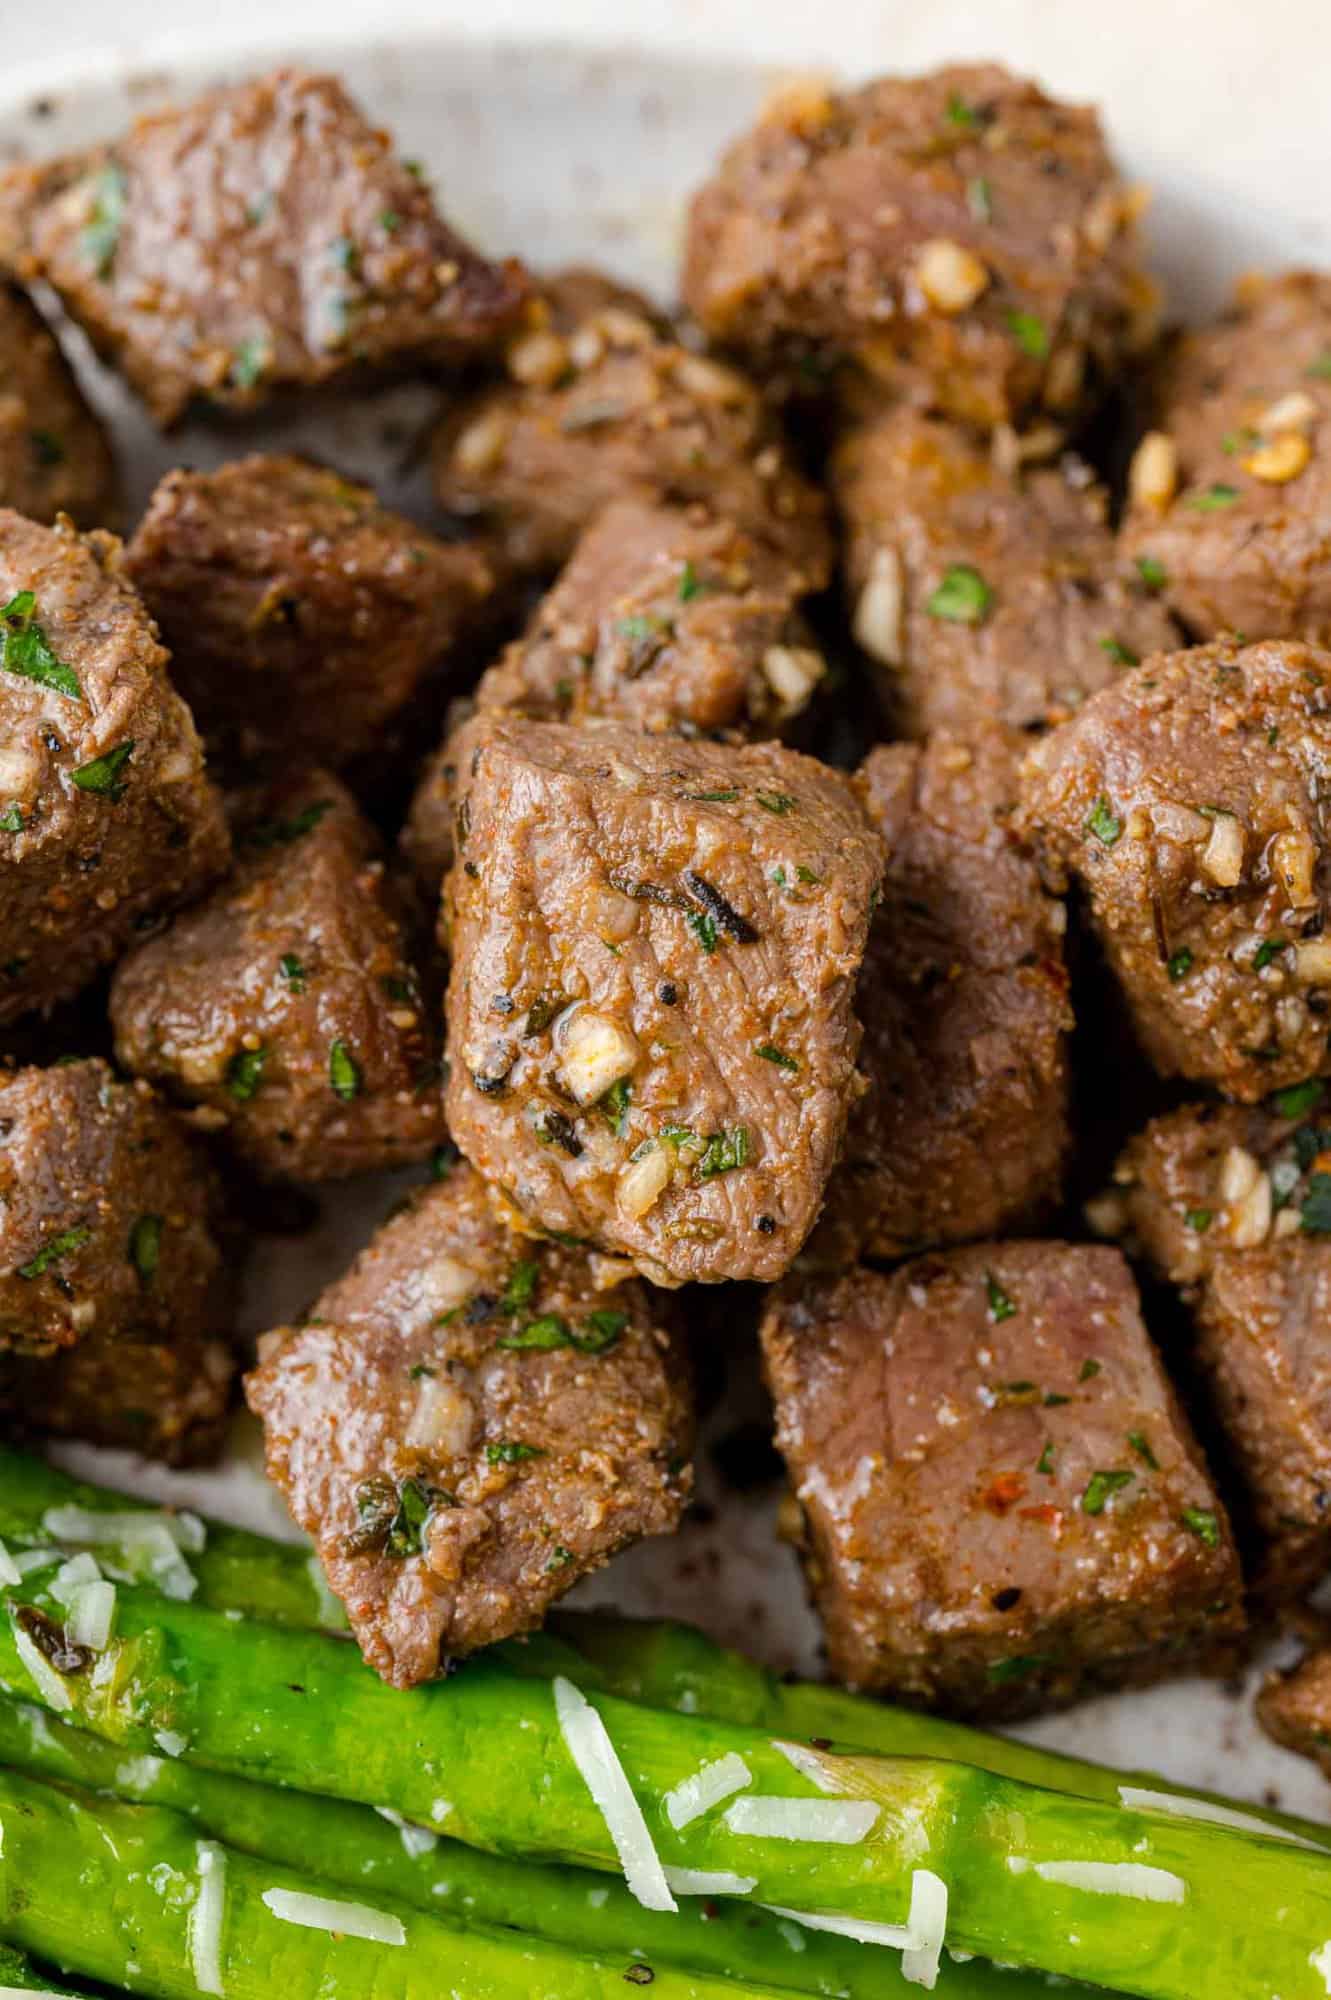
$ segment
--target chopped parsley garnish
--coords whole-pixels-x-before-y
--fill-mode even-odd
[[[755,1052],[758,1057],[788,1072],[798,1072],[800,1065],[797,1059],[773,1044],[765,1043],[756,1046]]]
[[[401,226],[402,218],[395,210],[385,209],[380,211],[376,218],[378,226],[387,234],[394,234]]]
[[[435,1182],[441,1182],[447,1179],[459,1162],[461,1157],[457,1148],[449,1143],[436,1148],[430,1157],[429,1164],[430,1179]]]
[[[82,701],[82,689],[74,670],[55,654],[37,617],[35,595],[30,589],[19,592],[0,609],[0,668],[58,692],[72,700]]]
[[[53,1237],[26,1263],[17,1269],[17,1276],[25,1280],[33,1280],[43,1275],[51,1266],[80,1249],[89,1239],[92,1233],[89,1225],[77,1224]]]
[[[1289,940],[1276,936],[1263,939],[1253,959],[1254,969],[1259,971],[1265,969],[1276,956],[1290,948]]]
[[[987,1667],[987,1677],[991,1684],[999,1686],[1023,1680],[1053,1663],[1049,1656],[1027,1655],[1010,1657],[993,1662]]]
[[[1214,1218],[1214,1210],[1204,1207],[1188,1209],[1185,1214],[1185,1226],[1190,1230],[1200,1234],[1205,1233],[1209,1228]]]
[[[986,1273],[985,1286],[989,1318],[995,1324],[999,1324],[1015,1315],[1018,1309],[1014,1300],[1005,1290],[992,1273]]]
[[[967,103],[955,90],[949,95],[945,113],[947,122],[962,129],[971,130],[979,129],[983,121],[979,112]]]
[[[545,1565],[545,1573],[549,1574],[565,1568],[575,1560],[573,1552],[562,1544],[556,1544],[549,1559]]]
[[[705,1150],[694,1168],[695,1179],[702,1180],[741,1168],[747,1163],[749,1156],[749,1133],[746,1127],[738,1126],[709,1136]]]
[[[512,1465],[546,1455],[544,1449],[516,1439],[504,1439],[486,1445],[486,1459],[491,1466]]]
[[[1216,1549],[1220,1546],[1221,1534],[1219,1518],[1215,1511],[1194,1506],[1188,1506],[1183,1509],[1180,1517],[1183,1525],[1202,1540],[1208,1548]]]
[[[687,795],[691,802],[716,803],[727,803],[737,801],[740,796],[739,790],[731,788]]]
[[[1082,1512],[1092,1516],[1102,1515],[1111,1496],[1134,1482],[1136,1475],[1128,1470],[1116,1469],[1094,1471],[1083,1493],[1081,1501]]]
[[[1047,1440],[1036,1465],[1036,1471],[1047,1477],[1053,1477],[1055,1470],[1055,1448],[1052,1440]]]
[[[163,1219],[159,1214],[145,1213],[137,1218],[132,1226],[129,1238],[129,1259],[143,1285],[147,1286],[151,1284],[159,1266]]]
[[[783,792],[761,791],[755,793],[756,802],[765,810],[776,816],[785,816],[796,808],[797,800],[791,795]]]
[[[331,1046],[329,1058],[329,1078],[331,1087],[335,1095],[344,1102],[350,1102],[358,1096],[362,1087],[361,1070],[355,1058],[343,1040],[337,1039]]]
[[[1311,1174],[1300,1212],[1301,1229],[1304,1234],[1331,1234],[1331,1173],[1320,1171]]]
[[[333,807],[332,800],[317,800],[287,820],[261,822],[250,829],[244,837],[247,845],[260,850],[293,843],[314,829]]]
[[[228,1066],[226,1074],[226,1087],[232,1097],[241,1102],[248,1102],[254,1097],[259,1087],[268,1052],[264,1046],[254,1049],[241,1049],[232,1059]]]
[[[1045,1408],[1061,1407],[1066,1405],[1072,1400],[1068,1395],[1051,1391],[1044,1396],[1043,1403]]]
[[[568,1347],[589,1355],[605,1353],[618,1342],[628,1322],[628,1314],[600,1309],[586,1314],[580,1326],[575,1328],[561,1315],[552,1313],[541,1316],[515,1332],[502,1337],[497,1344],[501,1349],[516,1351],[554,1351]]]
[[[1170,981],[1176,983],[1185,977],[1194,965],[1194,954],[1189,947],[1182,947],[1170,956],[1166,964],[1167,975]]]
[[[710,955],[715,952],[717,944],[717,928],[714,918],[707,912],[690,910],[685,913],[687,921],[704,953]]]
[[[71,781],[79,789],[92,794],[105,797],[114,803],[123,798],[127,783],[121,774],[132,757],[135,746],[135,739],[127,739],[102,755],[75,769],[71,774]]]
[[[307,974],[303,964],[297,955],[287,952],[280,957],[279,964],[281,972],[292,994],[302,994],[306,989]]]
[[[1102,1371],[1102,1364],[1094,1358],[1088,1358],[1083,1363],[1079,1373],[1078,1379],[1080,1383],[1085,1383],[1099,1376]]]
[[[1100,648],[1113,663],[1125,666],[1135,666],[1140,664],[1140,656],[1113,636],[1103,636],[1098,642]]]
[[[1044,323],[1037,315],[1021,310],[1010,310],[1006,315],[1008,327],[1022,352],[1032,359],[1043,360],[1047,358],[1050,350],[1050,341],[1048,331]]]
[[[682,566],[677,593],[680,602],[688,602],[697,596],[705,586],[699,580],[693,561],[686,559]]]
[[[113,267],[126,206],[128,186],[124,170],[113,161],[102,167],[93,179],[87,220],[81,234],[81,247],[100,278],[108,277]]]
[[[985,177],[975,176],[966,183],[966,198],[969,211],[975,221],[986,224],[992,221],[993,215],[992,192],[989,181]]]
[[[1209,488],[1189,496],[1185,504],[1194,511],[1209,512],[1223,510],[1239,499],[1239,489],[1224,483],[1214,483]]]
[[[409,1378],[413,1381],[419,1381],[423,1379],[435,1379],[437,1370],[432,1366],[423,1362],[419,1362],[411,1365],[408,1371]]]
[[[500,1299],[501,1309],[509,1313],[515,1313],[525,1310],[531,1303],[534,1297],[539,1277],[539,1264],[534,1260],[523,1260],[514,1266]]]
[[[1162,562],[1150,555],[1143,555],[1137,559],[1136,566],[1141,577],[1147,588],[1153,591],[1163,590],[1168,581],[1168,574]]]
[[[386,1553],[399,1560],[422,1553],[424,1531],[437,1506],[453,1504],[444,1493],[416,1479],[410,1478],[404,1481],[399,1491],[397,1510],[388,1528],[385,1545]]]
[[[11,805],[0,817],[0,830],[12,833],[23,832],[25,823],[21,808],[16,803]]]
[[[616,1137],[622,1139],[626,1136],[632,1093],[632,1085],[628,1078],[621,1078],[599,1099],[599,1107]]]
[[[229,375],[230,384],[241,389],[252,389],[262,380],[271,359],[271,350],[266,336],[251,336],[242,340],[233,352]]]
[[[970,565],[952,565],[945,573],[942,581],[927,600],[926,608],[930,616],[950,622],[977,624],[982,623],[992,603],[993,593],[980,572]]]
[[[1281,1118],[1294,1120],[1305,1117],[1320,1105],[1325,1094],[1325,1084],[1321,1079],[1311,1078],[1276,1092],[1271,1097],[1270,1101],[1275,1111]]]
[[[1085,829],[1107,848],[1112,848],[1120,838],[1123,830],[1123,823],[1113,812],[1107,798],[1101,796],[1096,801],[1085,823]]]
[[[1159,1463],[1145,1434],[1138,1430],[1127,1433],[1127,1440],[1134,1453],[1152,1470],[1159,1470]]]

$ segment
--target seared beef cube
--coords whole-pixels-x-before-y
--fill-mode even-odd
[[[143,922],[196,896],[224,870],[230,846],[219,799],[205,776],[201,748],[189,712],[168,682],[166,654],[143,607],[121,574],[120,545],[101,532],[82,539],[64,524],[51,531],[0,509],[0,1025],[72,995],[119,954]]]
[[[421,1159],[444,1137],[437,1051],[410,950],[410,910],[398,898],[372,829],[338,780],[311,770],[244,798],[237,807],[237,869],[216,892],[127,956],[117,969],[110,997],[118,1060],[192,1107],[200,1129],[224,1132],[233,1148],[262,1176],[321,1181]]]
[[[0,282],[0,504],[36,521],[50,522],[63,511],[84,527],[110,525],[117,508],[117,480],[109,443],[102,425],[87,404],[58,345],[34,306],[19,287]]]
[[[187,105],[142,116],[118,141],[41,165],[15,165],[0,182],[0,254],[24,279],[48,282],[102,354],[121,368],[160,425],[176,423],[194,398],[238,408],[255,407],[280,388],[317,385],[371,370],[454,360],[489,342],[515,319],[526,289],[521,271],[484,260],[441,218],[425,181],[394,156],[390,136],[372,126],[335,78],[279,69],[260,79],[216,90]]]
[[[706,503],[719,518],[782,545],[817,588],[828,579],[831,553],[822,498],[796,471],[756,388],[732,368],[682,347],[631,306],[599,303],[584,274],[576,274],[571,287],[556,279],[548,290],[551,324],[514,342],[509,351],[510,379],[449,411],[435,436],[434,469],[437,496],[445,510],[481,522],[499,564],[514,574],[551,574],[567,561],[586,525],[612,500],[630,497]]]
[[[859,1030],[852,1004],[883,856],[847,778],[775,744],[726,746],[644,734],[621,724],[568,727],[485,714],[458,737],[457,857],[449,881],[453,960],[448,1000],[450,1132],[475,1166],[504,1190],[531,1228],[574,1235],[631,1258],[657,1283],[776,1277],[789,1265],[815,1219],[855,1090]]]
[[[1119,565],[1102,494],[1079,461],[1017,473],[1002,470],[966,432],[903,407],[854,427],[842,441],[834,462],[834,485],[848,533],[846,567],[855,635],[874,662],[884,705],[904,735],[919,736],[938,728],[963,731],[981,716],[1024,727],[1059,721],[1136,659],[1178,646],[1178,630],[1130,565]]]
[[[735,143],[693,201],[683,276],[683,297],[708,334],[763,363],[793,350],[825,364],[849,353],[893,385],[982,427],[1016,421],[1034,406],[1069,416],[1083,403],[1096,373],[1112,374],[1154,303],[1133,241],[1134,200],[1118,181],[1095,111],[1050,100],[1038,87],[994,66],[959,65],[914,78],[884,77],[843,95],[810,85],[777,98],[753,130]]]
[[[100,1059],[0,1074],[0,1347],[39,1356],[94,1338],[105,1344],[202,1339],[225,1329],[228,1300],[227,1267],[216,1238],[221,1206],[214,1176],[188,1133],[145,1082],[121,1083]]]
[[[1016,794],[1013,736],[995,727],[966,739],[937,735],[924,747],[897,743],[873,750],[859,777],[866,806],[887,842],[888,868],[870,934],[857,1002],[866,1029],[859,1061],[870,1087],[850,1113],[845,1145],[814,1246],[821,1255],[897,1257],[928,1245],[976,1240],[1027,1224],[1055,1203],[1068,1142],[1067,1034],[1072,1025],[1063,955],[1064,908],[1044,891],[1034,862],[1015,845],[1007,829]]]
[[[1257,1716],[1264,1729],[1276,1742],[1297,1753],[1315,1760],[1331,1778],[1331,1649],[1312,1652],[1289,1674],[1271,1676],[1257,1699]]]
[[[372,490],[298,457],[252,456],[207,473],[173,471],[160,483],[127,551],[126,566],[171,650],[173,677],[211,748],[238,758],[273,753],[340,765],[375,748],[384,723],[403,706],[475,618],[492,585],[488,567],[474,549],[442,542],[380,506]]]
[[[734,729],[762,736],[778,730],[801,711],[827,668],[797,608],[811,584],[791,558],[742,530],[717,521],[699,507],[686,510],[640,500],[613,501],[585,532],[559,581],[537,607],[525,632],[482,678],[474,693],[475,708],[521,713],[534,719],[579,722],[606,715],[648,728],[692,734]],[[402,841],[427,894],[434,897],[451,858],[455,752],[450,733],[424,769]]]
[[[707,733],[735,728],[766,736],[801,711],[826,668],[796,610],[818,579],[804,573],[793,558],[699,507],[685,509],[631,499],[611,504],[585,531],[559,581],[537,608],[526,632],[482,678],[474,694],[478,708],[510,710],[536,719],[581,722],[593,716],[610,716],[649,729]]]
[[[1024,815],[1057,860],[1079,876],[1106,954],[1124,989],[1143,1047],[1160,1072],[1211,1080],[1245,1102],[1326,1069],[1331,942],[1321,939],[1331,877],[1324,855],[1325,770],[1331,757],[1331,656],[1296,643],[1216,644],[1153,659],[1100,693],[1030,753]]]
[[[675,1529],[691,1489],[692,1403],[686,1362],[646,1286],[597,1267],[605,1260],[514,1234],[499,1218],[479,1178],[462,1165],[385,1225],[348,1274],[323,1293],[306,1324],[267,1335],[246,1391],[264,1425],[268,1468],[301,1527],[311,1534],[367,1659],[385,1679],[406,1687],[434,1676],[452,1657],[538,1626],[551,1602],[633,1540]]]
[[[1289,1599],[1313,1584],[1331,1561],[1331,1376],[1325,1331],[1331,1323],[1331,1132],[1317,1123],[1323,1093],[1315,1083],[1277,1094],[1271,1107],[1192,1105],[1155,1120],[1128,1146],[1116,1170],[1123,1221],[1135,1246],[1164,1278],[1181,1287],[1195,1314],[1197,1358],[1208,1380],[1222,1427],[1236,1456],[1265,1547],[1257,1586],[1265,1599]]]
[[[1182,335],[1168,351],[1155,386],[1155,429],[1142,440],[1130,471],[1130,508],[1121,536],[1127,554],[1200,637],[1240,631],[1249,639],[1296,637],[1321,643],[1331,642],[1331,567],[1324,526],[1331,499],[1331,276],[1296,271],[1274,281],[1246,280],[1232,315],[1214,326]]]
[[[182,1467],[213,1460],[222,1448],[237,1370],[237,1355],[224,1341],[197,1338],[187,1326],[167,1341],[136,1330],[123,1338],[94,1334],[76,1348],[45,1360],[0,1356],[0,1421],[18,1436],[49,1435],[129,1450]]]
[[[787,1461],[814,1600],[822,1617],[832,1673],[855,1686],[966,1715],[1008,1716],[1212,1662],[1242,1630],[1241,1580],[1229,1528],[1201,1455],[1145,1329],[1130,1271],[1116,1250],[1051,1243],[993,1243],[919,1259],[886,1276],[862,1269],[835,1279],[791,1281],[771,1298],[761,1329],[766,1373],[777,1407],[778,1443]]]

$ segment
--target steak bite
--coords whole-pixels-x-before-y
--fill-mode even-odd
[[[1064,907],[1043,890],[1036,864],[1014,843],[1007,826],[1016,796],[1014,738],[996,727],[963,739],[937,734],[924,746],[893,744],[874,749],[859,774],[862,797],[887,846],[888,867],[869,938],[857,1002],[866,1030],[859,1060],[870,1086],[851,1111],[843,1151],[813,1248],[822,1256],[895,1258],[929,1245],[976,1240],[1028,1224],[1055,1203],[1069,1141],[1067,1035],[1072,1025],[1063,955]]]
[[[1143,1048],[1160,1072],[1210,1080],[1247,1102],[1326,1069],[1331,943],[1321,939],[1331,879],[1324,853],[1325,770],[1331,755],[1331,655],[1291,642],[1245,646],[1225,641],[1151,660],[1090,699],[1075,717],[1036,745],[1026,763],[1024,822],[1080,880],[1107,956],[1124,989]]]
[[[224,1340],[198,1338],[187,1327],[160,1339],[136,1331],[122,1338],[95,1333],[74,1348],[44,1360],[0,1354],[0,1425],[19,1436],[56,1436],[127,1450],[182,1467],[216,1459],[223,1446],[237,1370],[237,1354]]]
[[[227,1269],[216,1235],[221,1213],[218,1184],[195,1142],[145,1082],[121,1083],[100,1059],[0,1073],[0,1348],[40,1357],[96,1338],[109,1354],[116,1345],[206,1338],[224,1331],[229,1292]]]
[[[1229,1528],[1198,1448],[1142,1323],[1135,1284],[1117,1251],[1053,1243],[987,1244],[918,1259],[887,1276],[861,1269],[834,1279],[792,1280],[772,1296],[761,1328],[766,1375],[777,1405],[778,1443],[788,1464],[811,1591],[823,1622],[832,1673],[855,1686],[965,1715],[1010,1716],[1106,1689],[1212,1664],[1242,1630],[1241,1580]]]
[[[194,398],[233,408],[255,408],[277,389],[314,386],[361,373],[453,361],[487,345],[515,319],[527,287],[519,267],[485,261],[440,217],[424,179],[394,157],[390,135],[372,126],[335,78],[279,69],[262,78],[212,91],[187,105],[145,115],[117,141],[44,164],[13,166],[0,182],[0,256],[26,280],[47,282],[102,354],[121,369],[160,425],[174,425]]]
[[[552,574],[568,560],[584,528],[607,504],[626,497],[706,504],[720,520],[779,544],[809,578],[805,588],[820,588],[830,575],[831,551],[822,497],[793,468],[779,430],[756,388],[734,369],[683,347],[631,305],[599,303],[585,273],[570,285],[556,279],[549,288],[550,324],[509,345],[509,379],[448,411],[436,434],[433,459],[437,497],[446,511],[479,522],[499,565],[517,575]]]
[[[1191,1105],[1152,1121],[1127,1147],[1116,1169],[1119,1217],[1133,1246],[1163,1278],[1181,1287],[1195,1317],[1197,1358],[1228,1442],[1237,1460],[1263,1549],[1257,1589],[1266,1601],[1294,1598],[1314,1583],[1331,1562],[1331,1358],[1325,1332],[1331,1320],[1331,1130],[1318,1123],[1325,1092],[1315,1083],[1277,1093],[1269,1106]]]
[[[409,911],[399,901],[372,829],[340,782],[314,769],[242,797],[236,808],[237,866],[214,894],[126,956],[115,973],[110,1004],[119,1061],[192,1107],[200,1129],[224,1132],[232,1147],[263,1177],[323,1181],[421,1159],[444,1137],[437,1050],[411,953]]]
[[[814,761],[769,743],[733,747],[644,734],[618,724],[576,728],[483,714],[458,737],[457,859],[448,882],[453,959],[448,999],[450,1132],[474,1165],[503,1190],[529,1229],[574,1235],[631,1258],[659,1284],[778,1276],[789,1264],[814,1222],[857,1083],[854,1061],[861,1031],[851,1008],[883,853],[847,779]]]
[[[823,363],[849,355],[900,390],[983,427],[1014,422],[1036,407],[1071,416],[1140,335],[1155,296],[1139,265],[1133,225],[1137,202],[1119,182],[1094,111],[1053,101],[1036,86],[992,65],[953,65],[916,78],[884,77],[846,94],[807,84],[776,99],[753,130],[736,141],[692,203],[682,282],[684,299],[709,335],[764,365],[793,352]]]
[[[687,1364],[648,1287],[603,1270],[584,1250],[532,1243],[503,1224],[478,1177],[463,1165],[387,1222],[349,1272],[324,1292],[306,1324],[267,1335],[246,1392],[265,1429],[267,1466],[299,1525],[311,1534],[367,1659],[384,1678],[404,1687],[431,1678],[456,1656],[540,1625],[550,1603],[632,1541],[676,1528],[691,1490],[692,1409]]]
[[[298,457],[254,455],[208,473],[174,470],[160,483],[126,553],[126,567],[171,649],[173,677],[211,748],[241,758],[271,753],[340,765],[375,748],[384,723],[403,706],[477,615],[492,586],[484,559],[463,544],[446,544],[380,506],[372,490]]]
[[[1311,1652],[1289,1673],[1270,1675],[1257,1700],[1256,1711],[1261,1725],[1275,1742],[1316,1762],[1331,1778],[1331,1648]]]
[[[482,678],[474,694],[478,708],[510,710],[540,720],[579,722],[604,715],[652,729],[704,734],[734,728],[758,735],[772,734],[802,709],[827,668],[796,608],[820,579],[803,571],[794,558],[697,506],[685,510],[636,498],[611,503],[583,533],[564,572],[536,609],[526,632]]]
[[[120,544],[101,532],[82,539],[66,523],[49,530],[0,509],[0,1025],[72,995],[118,954],[144,921],[201,893],[224,870],[230,847],[219,799],[205,776],[201,748],[189,712],[168,682],[166,654],[143,607],[121,573]]]
[[[1089,694],[1110,683],[1124,665],[1179,644],[1174,623],[1131,566],[1118,561],[1103,494],[1079,460],[1016,473],[999,468],[978,442],[958,428],[902,406],[852,428],[839,444],[833,467],[834,488],[847,533],[845,565],[855,636],[873,661],[885,707],[904,734],[918,737],[933,729],[965,730],[983,716],[1025,728],[1063,720]]]
[[[0,504],[29,518],[48,523],[64,512],[85,527],[108,525],[117,510],[117,479],[108,438],[99,420],[87,404],[60,349],[35,307],[18,286],[0,282]]]
[[[1320,643],[1331,641],[1331,554],[1325,525],[1331,501],[1331,276],[1296,270],[1273,280],[1246,278],[1230,316],[1209,327],[1182,335],[1169,347],[1154,386],[1154,429],[1144,438],[1132,463],[1123,546],[1201,638],[1235,630],[1251,639],[1296,637]]]

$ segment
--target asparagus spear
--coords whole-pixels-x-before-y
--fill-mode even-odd
[[[1226,1815],[1234,1810],[1230,1800],[1147,1773],[1126,1773],[816,1684],[787,1683],[689,1627],[665,1621],[638,1621],[597,1612],[557,1614],[545,1633],[495,1649],[515,1673],[547,1679],[560,1672],[582,1686],[686,1714],[702,1714],[796,1738],[833,1740],[884,1755],[947,1758],[1075,1796],[1118,1804],[1121,1787],[1200,1802]],[[202,1548],[187,1558],[197,1583],[196,1603],[307,1629],[339,1629],[346,1622],[316,1560],[304,1549],[208,1521]],[[39,1459],[0,1449],[0,1539],[23,1549],[51,1544],[55,1539],[46,1522],[68,1508],[142,1515],[142,1501],[73,1480]],[[1263,1806],[1244,1806],[1242,1817],[1291,1832],[1331,1852],[1331,1829]]]
[[[204,1766],[393,1809],[481,1848],[619,1873],[622,1861],[650,1902],[659,1865],[747,1879],[754,1903],[896,1926],[906,1924],[913,1873],[926,1866],[949,1886],[948,1944],[988,1958],[1166,2000],[1223,1990],[1230,2000],[1327,2000],[1321,1961],[1331,1968],[1331,1856],[1305,1847],[1063,1796],[956,1763],[794,1751],[758,1731],[596,1696],[593,1704],[646,1824],[613,1820],[594,1799],[586,1744],[575,1761],[569,1684],[520,1678],[494,1658],[475,1658],[452,1681],[402,1694],[377,1681],[347,1645],[326,1636],[252,1623],[242,1632],[222,1614],[131,1587],[119,1592],[119,1636],[84,1671],[58,1671],[49,1601],[28,1581],[5,1595],[9,1615],[0,1628],[0,1679],[129,1749],[178,1751]],[[680,1827],[671,1822],[666,1799],[701,1768],[731,1758],[742,1762],[746,1781],[736,1798]]]
[[[573,1868],[534,1865],[489,1854],[410,1825],[399,1828],[364,1807],[267,1787],[158,1756],[131,1757],[25,1703],[0,1699],[0,1766],[126,1801],[166,1806],[188,1816],[196,1830],[227,1845],[299,1869],[316,1856],[320,1874],[367,1899],[387,1897],[446,1919],[500,1928],[512,1925],[549,1942],[612,1961],[644,1961],[813,1995],[840,1994],[851,2000],[886,2000],[909,1991],[897,1955],[847,1938],[801,1928],[765,1911],[713,1898],[682,1899],[678,1916],[644,1910],[623,1885]],[[943,1987],[952,2000],[1045,2000],[1049,1989],[1041,1976],[997,1969],[978,1959],[947,1970]],[[1091,2000],[1091,1988],[1065,1987],[1066,2000]]]
[[[200,1838],[188,1819],[159,1807],[127,1806],[53,1789],[11,1772],[0,1772],[0,1819],[6,1832],[0,1860],[0,1930],[20,1947],[159,2000],[196,2000],[200,1993],[240,2000],[311,2000],[330,1994],[374,1996],[374,2000],[438,2000],[449,1994],[472,2000],[622,2000],[625,1984],[650,1984],[659,2000],[782,2000],[776,1987],[735,1983],[640,1960],[579,1955],[512,1932],[500,1934],[454,1926],[381,1896],[348,1898],[338,1885]]]

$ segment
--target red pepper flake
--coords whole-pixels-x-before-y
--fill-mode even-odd
[[[1042,1503],[1020,1509],[1020,1518],[1034,1520],[1052,1529],[1056,1534],[1061,1535],[1065,1517],[1064,1510],[1050,1503]]]
[[[1005,1514],[1020,1500],[1025,1497],[1028,1489],[1024,1476],[1015,1472],[1003,1472],[996,1476],[984,1496],[984,1505],[991,1511],[999,1515]]]

